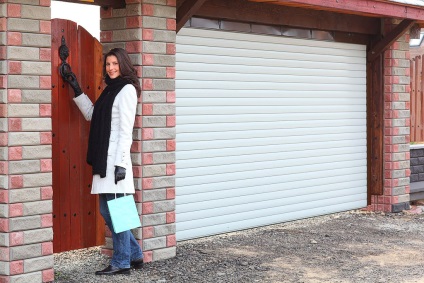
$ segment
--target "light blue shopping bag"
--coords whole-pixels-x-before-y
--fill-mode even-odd
[[[138,214],[134,199],[132,195],[126,195],[122,197],[116,198],[116,193],[114,199],[107,201],[108,206],[113,226],[114,232],[117,233],[130,230],[141,226],[140,218]]]

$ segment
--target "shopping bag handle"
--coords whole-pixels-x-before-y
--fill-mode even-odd
[[[117,197],[117,193],[115,193],[115,200]],[[124,193],[124,196],[126,196],[126,193]]]

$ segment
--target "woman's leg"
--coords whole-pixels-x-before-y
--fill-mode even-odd
[[[142,249],[141,248],[139,244],[131,232],[130,234],[130,238],[131,256],[131,261],[138,260],[142,259],[143,257]]]
[[[114,232],[109,210],[107,205],[107,201],[115,198],[115,195],[116,194],[100,194],[99,197],[100,207],[100,211],[105,221],[112,233],[113,249],[113,254],[111,262],[111,265],[118,268],[130,268],[130,264],[132,252],[131,243],[131,236],[133,237],[131,231],[127,231],[119,233],[118,234]],[[117,194],[116,196],[119,197],[123,196],[123,194]]]

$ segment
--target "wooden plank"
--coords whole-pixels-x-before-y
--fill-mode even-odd
[[[416,123],[415,118],[416,120],[415,113],[416,102],[415,83],[416,78],[415,71],[415,58],[413,58],[410,62],[410,74],[411,78],[410,82],[411,92],[411,103],[410,107],[411,111],[411,122],[410,120],[411,134],[410,141],[415,143],[416,139],[416,129],[415,125]]]
[[[91,224],[92,215],[91,211],[92,203],[91,205],[90,185],[92,181],[91,172],[91,168],[87,168],[86,159],[86,155],[88,140],[89,122],[85,121],[80,113],[80,129],[82,141],[82,149],[79,154],[83,157],[80,164],[82,176],[79,193],[79,200],[81,207],[81,227],[83,240],[85,248],[89,246],[90,239],[89,230],[95,237],[94,230]],[[80,25],[78,32],[79,49],[84,50],[79,57],[79,62],[85,62],[79,65],[79,70],[81,74],[81,90],[92,99],[93,97],[90,87],[90,73],[92,72],[91,65],[92,59],[93,61],[92,54],[91,37]]]
[[[56,0],[58,1],[74,3],[82,4],[86,4],[97,5],[103,7],[107,7],[119,9],[121,8],[125,8],[126,4],[125,0]]]
[[[386,50],[398,39],[410,28],[416,23],[412,20],[404,20],[400,23],[376,44],[374,46],[368,53],[367,56],[367,61],[371,61],[375,60],[378,56]]]
[[[121,9],[126,7],[126,1],[124,0],[94,0],[94,4],[104,7],[110,7],[116,9]]]
[[[94,63],[93,61],[94,67],[94,87],[93,92],[94,94],[93,101],[97,100],[104,88],[105,87],[103,77],[103,49],[102,45],[99,41],[95,39],[94,42],[93,50],[94,54]]]
[[[54,234],[53,241],[53,250],[55,253],[60,251],[60,233],[61,229],[60,212],[60,178],[60,166],[59,134],[59,125],[58,121],[59,109],[59,94],[64,94],[59,92],[61,89],[61,83],[58,72],[58,68],[61,62],[58,51],[56,52],[59,48],[61,43],[60,38],[62,27],[59,19],[53,19],[51,24],[52,28],[52,51],[51,55],[52,65],[52,73],[51,77],[52,81],[52,160],[53,198],[53,230]]]
[[[419,55],[421,56],[418,56],[418,66],[419,66],[416,71],[416,79],[415,81],[417,85],[416,94],[417,98],[416,99],[416,128],[419,133],[416,136],[416,141],[419,142],[423,142],[424,140],[424,112],[422,108],[424,104],[424,96],[423,98],[424,86],[423,74],[424,68],[424,59],[423,55]]]
[[[85,160],[86,143],[84,143],[84,139],[86,132],[81,130],[82,125],[85,121],[75,104],[73,104],[71,108],[73,118],[71,122],[72,124],[72,134],[79,139],[72,144],[72,156],[70,160],[71,164],[72,178],[72,211],[72,217],[71,224],[73,228],[73,236],[75,239],[72,249],[77,249],[87,247],[85,244],[86,240],[84,224],[84,202],[80,201],[85,199],[88,195],[84,195],[83,178],[83,173],[86,169]],[[81,34],[80,36],[81,26],[79,26],[77,33],[78,44],[77,47],[78,51],[84,50],[83,52],[79,52],[73,57],[74,61],[72,65],[74,71],[77,75],[79,83],[83,92],[86,92],[85,88],[86,82],[87,67],[90,61],[83,60],[84,56],[90,50],[87,48],[81,48]]]
[[[85,160],[88,143],[89,127],[84,127],[84,130],[81,125],[81,135],[84,139],[83,150],[79,153],[84,157],[81,166],[87,174],[84,174],[86,178],[80,187],[80,198],[82,209],[82,227],[81,227],[84,240],[84,246],[87,247],[96,245],[96,234],[92,232],[96,231],[96,196],[90,193],[91,188],[87,188],[86,183],[88,181],[91,185],[92,178],[91,171],[91,167],[86,164]],[[90,35],[90,33],[80,26],[78,31],[79,39],[79,49],[85,51],[80,54],[80,62],[87,62],[80,66],[81,72],[82,89],[90,98],[94,103],[95,99],[95,90],[94,83],[95,79],[94,56],[94,43],[95,39]],[[81,120],[81,124],[87,125],[86,121]],[[80,117],[83,119],[81,114]]]
[[[424,137],[423,132],[423,115],[422,106],[423,102],[422,93],[421,83],[422,77],[422,56],[418,56],[417,60],[415,61],[416,77],[415,83],[416,93],[416,137],[417,141],[423,141]]]
[[[323,9],[332,11],[336,11],[340,13],[356,14],[381,17],[389,17],[409,19],[424,21],[424,12],[422,7],[411,6],[393,2],[386,1],[360,0],[339,0],[335,1],[323,0],[273,0],[273,4],[307,7],[311,9]],[[262,2],[264,1],[248,0],[252,2]]]
[[[368,181],[368,204],[371,204],[371,195],[379,195],[383,194],[384,182],[384,154],[383,150],[384,138],[383,132],[384,124],[384,98],[383,75],[383,57],[381,54],[377,59],[372,62],[367,64],[367,80],[368,84],[367,91],[367,139]]]
[[[93,93],[94,93],[93,101],[97,100],[101,93],[104,87],[103,77],[102,73],[103,63],[103,48],[100,42],[96,40],[94,40],[93,50],[94,54],[94,76],[95,76]],[[95,197],[95,205],[93,209],[93,213],[95,213],[95,232],[96,230],[95,244],[96,246],[105,244],[105,223],[101,214],[100,215],[100,210],[98,198],[98,194]],[[92,176],[90,170],[86,173],[90,173],[87,179],[91,183]],[[87,140],[88,143],[88,137]]]
[[[81,208],[81,233],[83,241],[82,243],[83,247],[90,247],[96,245],[95,238],[96,238],[95,219],[97,195],[91,195],[92,169],[86,162],[86,154],[88,146],[88,139],[90,122],[86,121],[80,113],[79,114],[80,121],[79,126],[81,141],[81,145],[79,154],[81,158],[79,165],[81,169],[81,180],[79,186],[79,200]],[[81,26],[79,26],[78,35],[79,49],[84,51],[79,54],[79,70],[81,74],[81,87],[84,93],[88,95],[93,102],[96,100],[95,94],[96,92],[94,85],[95,77],[96,76],[94,66],[95,57],[94,52],[94,45],[95,39],[90,33]]]
[[[249,2],[241,0],[234,0],[230,1],[222,0],[208,0],[194,15],[196,16],[210,18],[254,23],[272,25],[281,25],[293,27],[333,31],[344,32],[348,32],[361,34],[374,35],[380,33],[380,20],[376,18],[372,18],[354,15],[341,14],[325,11],[321,11],[291,7],[287,7]]]
[[[354,43],[358,44],[367,45],[370,41],[370,36],[362,34],[352,33],[348,33],[335,31],[334,33],[333,31],[333,37],[336,42],[350,43]]]
[[[72,195],[70,183],[70,142],[71,138],[70,133],[71,115],[71,106],[73,93],[68,84],[63,83],[64,94],[60,94],[59,101],[60,114],[59,115],[59,123],[60,127],[59,132],[60,168],[60,184],[58,184],[61,192],[60,194],[61,230],[60,232],[61,250],[71,250],[73,238],[72,239],[71,212],[71,197]],[[76,66],[76,55],[78,51],[76,46],[77,38],[76,36],[77,24],[73,22],[67,21],[65,25],[64,32],[65,37],[69,50],[68,64]]]
[[[74,212],[73,210],[74,204],[77,201],[75,184],[79,184],[79,177],[73,167],[79,158],[77,155],[78,151],[78,147],[76,146],[79,142],[78,127],[78,117],[80,114],[76,111],[74,103],[72,99],[74,96],[73,90],[66,84],[68,88],[68,95],[63,97],[66,102],[66,111],[68,116],[67,121],[67,131],[65,135],[60,137],[66,139],[67,147],[66,159],[64,159],[62,164],[66,162],[67,174],[67,180],[61,179],[62,183],[67,181],[66,190],[66,199],[63,200],[66,201],[67,217],[66,224],[70,226],[70,230],[66,236],[67,237],[62,237],[62,240],[66,239],[66,246],[65,250],[70,250],[80,248],[81,239],[78,227],[73,224]],[[73,71],[76,72],[77,77],[79,77],[76,68],[79,65],[78,58],[79,49],[77,43],[77,24],[67,20],[68,30],[68,35],[66,39],[70,54],[68,61],[70,65],[74,67]]]
[[[176,15],[176,31],[177,33],[199,8],[204,4],[206,0],[186,0],[178,9]]]

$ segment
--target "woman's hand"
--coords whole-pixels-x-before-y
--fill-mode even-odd
[[[124,179],[125,179],[126,171],[126,169],[122,167],[118,166],[115,166],[115,184],[119,183],[117,182]]]
[[[80,87],[76,77],[74,73],[73,72],[69,72],[65,74],[62,74],[64,81],[68,82],[73,89],[74,91],[75,97],[78,97],[81,93],[82,95],[82,91]]]

